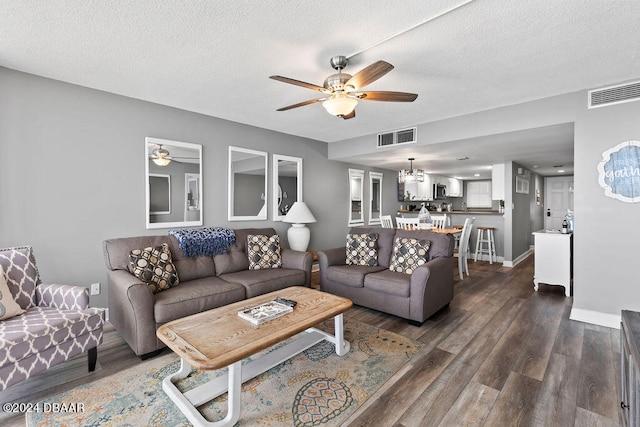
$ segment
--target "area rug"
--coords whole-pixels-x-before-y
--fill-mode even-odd
[[[345,338],[352,345],[349,353],[342,357],[336,355],[332,344],[324,341],[257,377],[242,385],[242,407],[238,426],[335,426],[341,424],[417,352],[421,344],[408,338],[353,320],[345,320]],[[40,407],[49,408],[49,412],[31,412],[27,414],[27,426],[187,426],[191,425],[162,390],[162,379],[179,368],[179,357],[170,353],[108,377],[43,400]],[[217,421],[225,417],[227,406],[227,395],[225,394],[198,408],[209,421]],[[189,389],[208,380],[212,376],[221,375],[220,371],[209,372],[193,371],[191,375],[177,384],[180,389]],[[319,327],[330,332],[333,328],[333,321],[326,321]]]

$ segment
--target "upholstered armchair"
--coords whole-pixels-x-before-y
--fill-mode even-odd
[[[97,347],[103,340],[103,310],[89,307],[89,294],[85,287],[41,283],[32,248],[26,246],[4,249],[0,249],[0,319],[0,362],[0,391],[88,350],[89,371],[94,371],[97,361]],[[7,288],[11,295],[5,295]]]

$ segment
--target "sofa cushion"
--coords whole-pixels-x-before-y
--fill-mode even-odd
[[[430,245],[428,240],[405,237],[396,237],[394,245],[394,249],[389,270],[399,273],[412,274],[415,269],[427,262],[428,253]]]
[[[47,307],[32,307],[23,314],[0,322],[0,340],[3,344],[0,348],[0,366],[4,366],[18,361],[32,354],[40,353],[51,347],[56,347],[67,341],[71,341],[88,332],[102,329],[103,324],[102,311],[98,309],[76,310],[64,310]]]
[[[3,268],[8,287],[18,305],[23,309],[28,309],[36,305],[35,288],[41,283],[32,248],[28,246],[19,247],[0,249],[0,265]]]
[[[245,287],[247,299],[249,298],[292,286],[304,286],[306,277],[303,270],[279,268],[277,269],[270,269],[257,271],[247,270],[226,274],[218,277],[224,280],[240,284]]]
[[[395,236],[396,237],[407,237],[426,240],[430,241],[430,247],[428,255],[428,261],[441,257],[453,257],[454,239],[451,234],[437,233],[426,230],[397,230]]]
[[[132,250],[129,256],[130,262],[129,269],[132,274],[145,283],[147,283],[150,289],[153,293],[157,293],[177,285],[179,281],[176,269],[172,261],[171,252],[167,243],[164,243],[158,246]]]
[[[180,286],[168,289],[155,295],[154,314],[155,320],[158,325],[190,315],[222,306],[245,299],[246,293],[244,287],[236,283],[231,283],[216,277],[209,277],[180,283]]]
[[[346,265],[357,265],[374,267],[378,265],[378,250],[377,246],[378,234],[374,233],[360,233],[356,234],[347,234],[346,241]]]
[[[22,314],[25,310],[20,307],[16,302],[13,296],[8,287],[5,276],[2,266],[0,266],[0,320],[5,320],[18,315]]]
[[[249,269],[249,260],[247,254],[246,244],[248,235],[261,235],[271,236],[277,234],[273,228],[248,228],[246,229],[235,229],[236,244],[232,245],[227,248],[227,253],[222,255],[217,255],[214,257],[215,269],[217,275],[241,271]]]
[[[357,287],[364,287],[364,277],[368,274],[385,270],[385,267],[379,266],[375,267],[361,266],[355,266],[337,265],[328,267],[326,271],[326,276],[329,280],[350,286]]]
[[[281,251],[279,239],[279,236],[276,234],[271,236],[261,235],[247,235],[247,254],[249,261],[249,270],[261,270],[282,267]]]
[[[368,227],[352,227],[349,232],[353,234],[369,234],[373,233],[378,235],[378,239],[377,243],[378,247],[377,253],[378,257],[378,265],[384,267],[388,268],[390,264],[391,254],[392,254],[394,237],[396,232],[396,229],[391,229]]]
[[[386,270],[379,272],[366,275],[364,281],[364,287],[373,291],[403,297],[410,297],[411,275],[407,274],[394,272],[386,268]]]

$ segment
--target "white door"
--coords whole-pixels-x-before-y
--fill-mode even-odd
[[[564,177],[549,177],[545,178],[545,229],[549,229],[560,230],[562,227],[562,223],[568,209],[573,211],[574,207],[573,176],[568,176]]]

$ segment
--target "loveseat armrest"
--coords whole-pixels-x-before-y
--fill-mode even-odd
[[[320,251],[318,253],[318,258],[321,271],[326,268],[330,266],[339,265],[346,265],[346,247],[339,247]]]
[[[410,294],[411,298],[410,307],[410,320],[422,323],[429,317],[441,308],[448,304],[453,298],[453,257],[441,257],[436,258],[417,268],[411,276],[411,287]]]
[[[143,283],[133,275],[124,270],[114,270],[107,273],[109,289],[109,315],[110,321],[116,329],[138,356],[157,350],[156,323],[154,312],[155,299],[147,284]]]
[[[312,254],[308,252],[298,251],[288,249],[284,249],[281,251],[282,265],[283,268],[301,270],[305,272],[305,287],[311,287],[311,273],[313,258]]]
[[[36,296],[37,306],[55,308],[63,310],[84,310],[90,307],[88,289],[80,286],[65,285],[59,284],[48,284],[42,283],[36,287]]]

